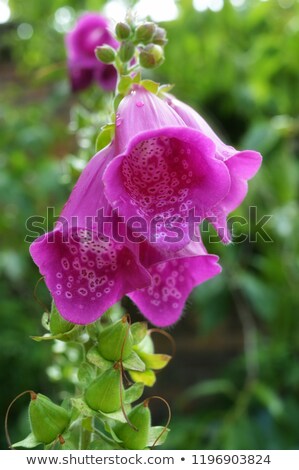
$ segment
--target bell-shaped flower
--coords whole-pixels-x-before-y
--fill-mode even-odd
[[[260,167],[262,160],[260,153],[252,150],[237,151],[234,147],[225,144],[222,141],[203,118],[194,109],[182,102],[170,96],[167,101],[171,109],[175,110],[178,115],[182,118],[186,125],[201,132],[208,137],[214,142],[216,150],[216,158],[220,161],[224,162],[229,172],[231,181],[230,189],[227,195],[206,213],[207,218],[209,218],[221,237],[223,242],[228,243],[230,240],[230,234],[227,225],[226,216],[238,207],[244,199],[248,190],[248,185],[247,181],[252,178],[256,174]]]
[[[113,238],[113,217],[107,218],[112,213],[103,191],[102,174],[105,167],[115,154],[113,145],[110,145],[93,157],[84,170],[70,196],[53,231],[43,235],[33,242],[30,248],[31,256],[39,268],[41,273],[59,311],[64,318],[72,323],[81,324],[91,323],[101,316],[104,312],[127,293],[143,287],[149,285],[151,281],[150,274],[137,260],[138,245],[131,244],[131,249],[123,242]],[[103,223],[103,215],[106,216],[107,224]]]
[[[224,162],[216,158],[216,146],[213,140],[201,131],[189,128],[182,118],[164,101],[137,84],[120,104],[116,116],[115,148],[118,156],[110,162],[104,174],[105,194],[112,207],[117,209],[127,220],[137,216],[142,217],[146,226],[145,236],[148,241],[168,253],[178,251],[189,243],[188,223],[190,211],[194,211],[197,217],[202,217],[228,195],[231,183],[228,169]]]
[[[131,299],[138,307],[144,316],[153,324],[160,327],[166,327],[178,321],[182,314],[186,300],[194,287],[212,278],[221,272],[221,266],[217,263],[218,257],[207,253],[202,243],[196,242],[196,253],[191,257],[177,258],[153,265],[148,269],[151,276],[151,285],[128,294]]]
[[[102,63],[96,58],[95,53],[96,47],[106,44],[116,49],[119,45],[112,35],[108,28],[109,27],[107,19],[101,15],[94,13],[89,13],[82,16],[78,21],[73,30],[66,35],[66,45],[69,73],[73,92],[82,90],[90,86],[93,81],[97,82],[100,87],[108,91],[114,90],[116,84],[117,76],[115,68],[111,65]]]

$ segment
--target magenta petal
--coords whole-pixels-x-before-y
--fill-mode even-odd
[[[214,255],[205,255],[188,258],[177,259],[158,264],[149,269],[152,279],[151,286],[136,291],[128,295],[137,306],[145,317],[153,324],[160,327],[166,327],[176,322],[181,316],[186,300],[193,288],[197,285],[202,283],[215,276],[221,272],[221,268],[217,263],[218,257]]]
[[[112,160],[104,173],[105,193],[113,208],[118,208],[120,213],[125,216],[126,220],[139,214],[145,220],[147,228],[146,236],[149,241],[156,242],[170,250],[178,250],[188,243],[187,228],[186,220],[191,209],[199,216],[204,216],[207,210],[211,208],[227,195],[230,187],[230,178],[226,165],[215,158],[215,147],[212,141],[199,132],[185,127],[169,127],[140,133],[129,142],[126,153]],[[173,243],[174,233],[167,229],[167,223],[176,220],[175,226],[181,228],[182,235],[179,243]],[[155,224],[153,220],[161,220],[161,224]],[[158,238],[154,239],[154,230]]]
[[[111,216],[111,209],[104,195],[103,190],[102,174],[106,166],[114,156],[114,147],[110,145],[94,156],[83,171],[65,206],[55,229],[35,241],[30,248],[31,256],[39,268],[62,316],[73,323],[84,324],[94,321],[125,294],[139,287],[147,286],[151,280],[148,273],[136,260],[136,254],[138,247],[131,243],[132,251],[123,243],[119,243],[108,236],[111,230],[111,223],[102,227],[97,217],[102,208],[104,216]]]
[[[149,284],[149,274],[137,263],[133,254],[128,248],[100,235],[82,228],[67,232],[57,229],[36,240],[30,247],[30,252],[34,261],[38,266],[53,297],[55,303],[61,315],[67,320],[76,324],[87,324],[96,320],[110,307],[127,293],[137,288],[143,287]]]

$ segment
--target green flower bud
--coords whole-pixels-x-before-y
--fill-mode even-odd
[[[156,25],[154,23],[150,22],[146,22],[138,26],[136,30],[135,36],[137,41],[145,44],[151,41],[156,29]]]
[[[92,409],[97,411],[101,411],[105,413],[110,413],[119,410],[121,406],[120,390],[121,380],[121,372],[119,367],[115,367],[105,371],[105,372],[95,379],[87,389],[85,393],[85,400],[88,406]]]
[[[69,322],[62,317],[59,313],[53,302],[52,306],[50,318],[50,330],[52,335],[57,335],[63,333],[65,333],[71,330],[72,330],[75,325],[73,323]]]
[[[126,42],[123,42],[120,47],[119,52],[119,56],[122,62],[129,62],[133,57],[135,52],[135,48],[134,44],[130,41]]]
[[[140,65],[144,68],[152,69],[153,68],[157,67],[163,63],[164,59],[164,52],[161,46],[155,44],[151,44],[147,46],[140,52],[139,59]]]
[[[102,62],[106,64],[109,64],[114,62],[116,55],[116,54],[115,50],[111,47],[107,45],[102,45],[104,46],[100,46],[96,47],[95,52],[96,57]]]
[[[133,339],[128,322],[126,315],[122,319],[106,328],[99,334],[98,341],[98,350],[101,355],[107,360],[113,361],[117,361],[121,359],[125,360],[132,352],[133,343]]]
[[[147,402],[145,402],[138,405],[132,409],[128,415],[129,422],[135,426],[137,430],[133,429],[128,423],[120,423],[115,426],[114,431],[117,437],[123,442],[123,446],[128,449],[135,450],[141,450],[146,448],[148,444],[149,438],[149,434],[151,423],[151,414]]]
[[[127,23],[121,22],[120,22],[116,24],[115,30],[117,38],[118,39],[121,41],[126,39],[130,36],[131,32],[131,28],[130,27]]]
[[[68,426],[70,421],[70,417],[67,411],[63,408],[55,404],[47,397],[39,393],[31,396],[31,401],[29,407],[29,416],[32,432],[37,440],[46,444],[53,442],[56,438],[64,432]]]
[[[167,43],[166,34],[166,33],[165,29],[158,27],[157,27],[152,39],[152,41],[153,43],[158,45],[163,46]]]

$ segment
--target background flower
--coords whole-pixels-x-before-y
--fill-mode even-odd
[[[95,47],[105,44],[117,49],[118,43],[114,38],[109,30],[108,20],[104,16],[94,13],[88,13],[81,17],[76,24],[73,30],[66,35],[66,45],[69,71],[71,83],[73,91],[82,90],[90,86],[93,81],[97,82],[99,86],[105,90],[109,91],[114,89],[116,84],[116,71],[113,66],[101,63],[95,56]]]

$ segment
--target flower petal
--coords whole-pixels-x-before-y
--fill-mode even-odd
[[[215,276],[221,272],[221,268],[217,263],[218,257],[214,255],[205,255],[188,258],[175,259],[152,266],[149,270],[152,277],[152,281],[151,286],[138,290],[128,295],[131,299],[138,307],[144,316],[153,324],[160,327],[166,327],[176,322],[181,316],[186,300],[193,288],[197,285],[202,283]]]

